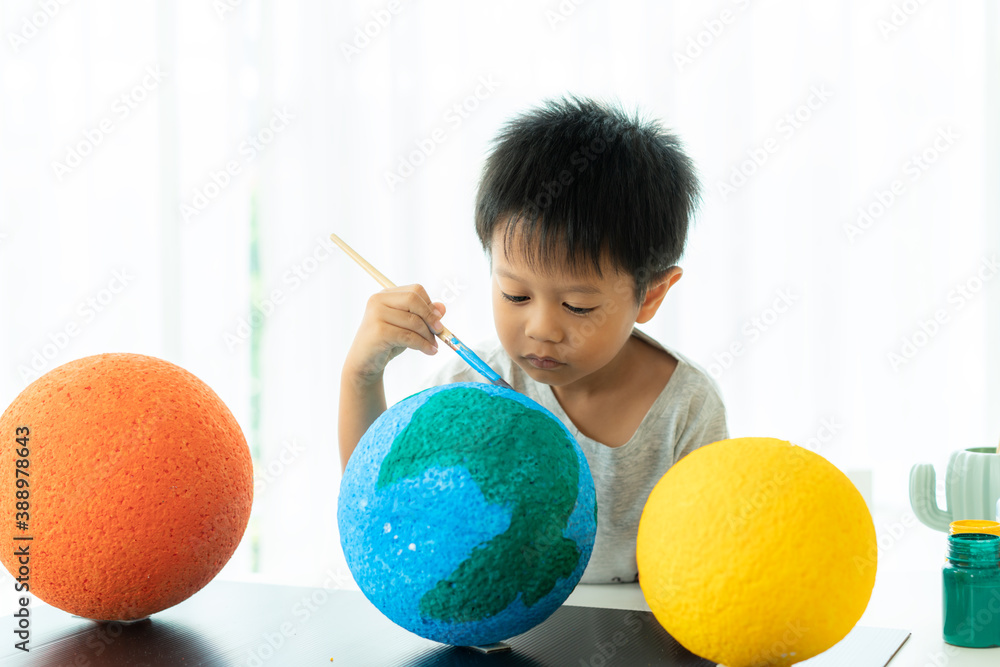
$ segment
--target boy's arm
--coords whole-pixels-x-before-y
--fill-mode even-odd
[[[374,421],[386,410],[386,403],[383,380],[381,375],[374,381],[358,376],[345,367],[341,380],[338,426],[339,449],[343,474],[350,457],[361,438]]]
[[[383,375],[386,365],[407,348],[418,349],[428,354],[436,354],[438,347],[433,331],[441,331],[440,319],[445,311],[444,303],[432,302],[421,285],[411,285],[383,290],[370,297],[360,326],[346,358],[342,372],[338,424],[339,449],[343,473],[350,457],[364,433],[386,408]]]

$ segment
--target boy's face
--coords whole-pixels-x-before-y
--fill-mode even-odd
[[[634,280],[630,275],[615,271],[609,263],[602,262],[602,274],[599,278],[591,265],[571,267],[556,258],[546,261],[546,266],[533,269],[517,251],[520,240],[515,232],[511,245],[511,256],[504,253],[502,231],[498,230],[491,245],[491,265],[492,300],[495,324],[501,344],[516,364],[535,380],[555,387],[584,389],[590,386],[588,381],[599,382],[614,377],[614,368],[638,318],[643,322],[644,308],[636,302]]]

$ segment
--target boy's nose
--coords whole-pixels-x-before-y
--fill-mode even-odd
[[[532,339],[542,342],[558,343],[562,341],[563,335],[562,329],[558,324],[557,319],[543,309],[540,308],[535,310],[528,319],[525,326],[525,334]]]

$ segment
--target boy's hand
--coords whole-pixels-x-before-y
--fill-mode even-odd
[[[441,331],[440,319],[445,314],[445,304],[438,302],[432,302],[422,285],[416,284],[386,289],[371,296],[368,301],[362,321],[345,361],[344,370],[359,380],[373,382],[381,379],[383,372],[389,361],[408,348],[420,350],[429,355],[437,353],[437,341],[431,329]]]

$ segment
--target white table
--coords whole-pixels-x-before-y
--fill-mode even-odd
[[[878,573],[875,586],[869,606],[859,623],[868,626],[902,628],[913,633],[890,663],[890,667],[1000,667],[1000,648],[988,649],[959,648],[945,644],[942,638],[942,576],[940,570],[903,571],[892,570]],[[571,605],[649,611],[638,584],[579,585],[566,602]]]

